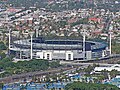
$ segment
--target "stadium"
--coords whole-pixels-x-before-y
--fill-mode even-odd
[[[42,37],[38,37],[36,38],[26,39],[13,41],[12,45],[10,47],[10,53],[15,55],[15,58],[22,59],[40,59],[57,60],[84,60],[89,60],[93,59],[102,58],[106,56],[107,54],[107,44],[103,43],[104,42],[87,41],[83,42],[82,40],[75,40],[65,39],[67,40],[57,39],[47,40]]]

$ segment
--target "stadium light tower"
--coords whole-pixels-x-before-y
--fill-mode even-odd
[[[86,42],[85,34],[85,30],[84,28],[83,35],[83,60],[85,60],[85,40]]]
[[[113,27],[114,26],[110,25],[109,30],[109,53],[111,56],[112,52],[111,46],[112,42],[112,38],[111,40],[112,36],[111,37],[112,33]]]
[[[30,59],[33,59],[33,47],[32,43],[33,39],[32,40],[33,36],[33,32],[30,31],[29,33],[31,38],[31,42],[30,43],[31,47],[30,51],[31,55],[30,53]]]
[[[7,26],[6,25],[8,32],[9,30],[8,39],[8,54],[10,55],[11,42],[11,32],[9,19],[7,14],[6,12],[5,18],[5,22]]]
[[[111,56],[111,36],[112,32],[109,32],[109,39],[110,37],[109,46],[109,50]]]
[[[9,35],[9,51],[11,47],[11,30],[8,25]]]
[[[35,28],[36,37],[40,36],[39,35],[39,22],[34,22],[35,24],[34,30]]]

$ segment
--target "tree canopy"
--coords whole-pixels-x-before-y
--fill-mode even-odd
[[[7,49],[4,43],[4,42],[1,41],[0,44],[0,50],[6,50]]]
[[[3,58],[5,59],[0,60],[0,69],[5,71],[5,72],[0,74],[0,77],[4,77],[14,74],[19,74],[27,72],[31,72],[43,70],[43,71],[48,69],[49,68],[56,68],[60,66],[59,62],[48,62],[48,60],[44,60],[38,59],[40,60],[35,59],[28,61],[19,61],[16,63],[12,62],[12,60],[8,58]]]
[[[89,83],[85,83],[81,82],[83,83],[79,82],[73,82],[75,83],[68,84],[65,86],[65,90],[119,90],[119,88],[118,87],[113,85],[101,84]]]

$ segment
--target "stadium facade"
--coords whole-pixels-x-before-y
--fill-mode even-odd
[[[100,58],[105,57],[107,54],[107,45],[105,43],[99,42],[89,41],[85,41],[85,47],[83,51],[83,41],[77,40],[68,40],[70,39],[63,40],[57,39],[59,40],[52,39],[54,40],[45,40],[45,39],[41,37],[36,37],[38,38],[28,39],[14,41],[10,48],[11,55],[12,54],[14,54],[16,58],[23,59],[31,59],[29,58],[34,59],[34,58],[36,59],[40,59],[57,60],[81,60],[85,59],[88,60]]]

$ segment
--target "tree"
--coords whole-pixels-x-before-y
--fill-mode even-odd
[[[120,73],[116,70],[111,70],[113,71],[109,71],[111,72],[109,73],[111,78],[113,78],[118,74]]]
[[[108,79],[108,71],[106,70],[102,70],[102,72],[101,72],[103,76],[103,79]]]
[[[55,62],[52,62],[49,64],[51,68],[56,68],[60,66],[61,66],[58,61],[53,61]]]
[[[59,63],[60,62],[48,62],[48,60],[43,60],[39,59],[41,60],[35,59],[28,61],[20,61],[16,63],[12,62],[13,61],[9,58],[6,57],[1,60],[0,61],[0,70],[5,70],[6,72],[5,73],[0,75],[2,77],[8,76],[14,74],[19,74],[28,72],[41,71],[42,70],[43,71],[48,69],[49,68],[57,68],[61,66]]]
[[[2,90],[4,83],[0,83],[0,90]]]
[[[0,50],[6,50],[7,48],[4,43],[5,42],[0,42]]]
[[[120,89],[116,86],[112,85],[101,84],[89,83],[77,82],[73,82],[75,83],[68,84],[65,86],[65,90],[118,90]]]
[[[86,68],[85,67],[85,72],[89,73],[88,74],[92,71],[94,67],[90,65]]]
[[[2,59],[6,57],[6,54],[4,52],[0,52],[0,59]]]

